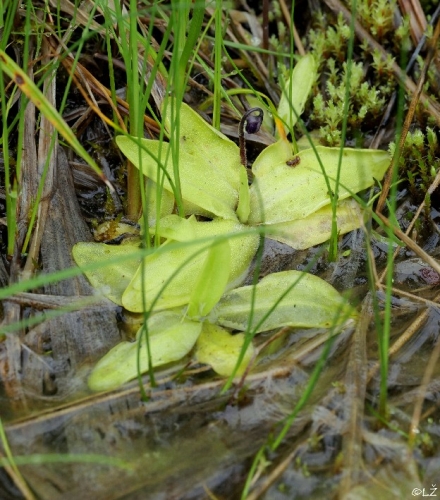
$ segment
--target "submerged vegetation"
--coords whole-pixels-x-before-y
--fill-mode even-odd
[[[383,0],[324,1],[308,6],[277,0],[252,3],[184,2],[49,4],[9,0],[0,5],[0,84],[2,127],[0,146],[0,314],[1,446],[0,497],[5,498],[132,498],[289,498],[403,498],[436,484],[440,457],[438,393],[440,344],[438,332],[439,157],[438,46],[440,23],[432,2],[405,5]]]

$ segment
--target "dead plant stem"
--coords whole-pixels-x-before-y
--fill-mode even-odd
[[[440,355],[440,337],[437,337],[437,341],[429,359],[419,388],[419,393],[414,405],[412,418],[409,431],[409,445],[412,449],[414,447],[417,434],[422,413],[423,405],[429,382],[432,378],[435,369]]]
[[[280,7],[286,22],[294,38],[295,46],[297,47],[298,53],[302,56],[307,55],[303,45],[300,37],[297,31],[295,25],[291,21],[291,16],[288,8],[286,4],[285,0],[280,0]]]

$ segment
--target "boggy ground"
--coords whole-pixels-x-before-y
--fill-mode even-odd
[[[429,124],[437,137],[439,116],[434,93],[438,71],[436,54],[424,87],[427,106],[418,108],[412,121],[412,143],[406,145],[398,192],[396,218],[404,231],[422,201],[427,205],[410,235],[414,243],[397,246],[393,274],[387,412],[383,417],[378,410],[380,375],[377,331],[385,320],[385,289],[381,275],[386,265],[388,243],[380,229],[374,233],[360,229],[340,238],[337,262],[329,262],[325,245],[300,252],[266,239],[260,276],[281,270],[309,268],[348,296],[360,312],[359,322],[349,324],[330,346],[324,367],[307,401],[302,404],[313,370],[320,361],[326,331],[282,329],[243,384],[221,394],[224,382],[206,368],[178,363],[157,372],[157,386],[151,389],[147,376],[143,379],[149,399],[142,402],[136,380],[111,393],[91,394],[85,382],[93,364],[122,339],[134,318],[108,301],[90,301],[94,290],[81,275],[42,285],[9,296],[2,301],[2,328],[43,313],[47,320],[6,335],[0,346],[1,416],[9,445],[19,467],[1,469],[0,498],[80,499],[158,499],[239,498],[256,452],[266,443],[265,460],[259,461],[248,498],[287,499],[314,498],[408,498],[422,492],[435,495],[440,474],[438,393],[440,383],[438,286],[440,279],[435,266],[438,249],[437,147],[425,137],[417,142],[417,129],[424,135]],[[51,123],[36,120],[32,104],[26,110],[20,195],[17,200],[17,234],[13,256],[6,258],[6,229],[2,226],[2,257],[0,261],[0,282],[4,290],[35,275],[44,275],[72,267],[71,247],[78,241],[92,241],[92,224],[127,215],[125,166],[112,141],[113,137],[95,114],[93,109],[75,90],[71,92],[65,117],[117,189],[109,195],[99,178],[82,164],[69,148],[56,146],[50,155]],[[349,112],[347,143],[385,148],[395,137],[397,109],[391,107],[391,118],[381,124],[383,113],[397,86],[397,69],[383,62],[371,47],[397,57],[402,24],[394,25],[395,14],[405,14],[392,2],[359,2],[354,54],[356,64],[365,63],[352,85],[353,100]],[[307,51],[314,50],[321,59],[321,71],[314,98],[306,106],[306,125],[324,144],[339,144],[342,124],[334,116],[344,97],[341,62],[347,59],[348,21],[335,15],[347,8],[333,2],[297,3],[294,21]],[[276,100],[279,94],[276,62],[290,63],[287,57],[264,56],[234,47],[227,49],[252,85]],[[264,4],[239,5],[230,11],[231,25],[225,25],[225,41],[244,44],[261,35],[261,44],[268,43],[258,24],[264,17]],[[95,15],[94,37],[87,42],[79,63],[108,87],[106,55],[98,27],[105,21],[103,13]],[[283,2],[271,4],[269,49],[288,52],[289,6]],[[205,114],[212,85],[201,66],[195,64],[184,100]],[[42,158],[51,157],[34,239],[26,256],[22,251],[31,207],[41,174]],[[414,2],[411,14],[409,57],[422,39],[424,15],[434,15],[433,6]],[[298,403],[302,405],[276,452],[269,447]],[[250,160],[273,139],[263,132],[248,142]],[[245,85],[225,60],[223,85],[230,90]],[[229,109],[222,109],[222,131],[236,139],[236,121]],[[45,93],[58,105],[67,73],[61,67],[57,72],[58,99],[49,84]],[[416,65],[403,80],[409,102],[421,69]],[[20,457],[35,455],[36,463],[56,453],[52,463],[20,466]],[[153,35],[160,42],[166,27],[159,17],[154,24]],[[124,65],[115,63],[117,88],[123,88]],[[200,48],[202,58],[209,67],[211,50],[208,39]],[[152,98],[164,95],[166,82],[156,79]],[[92,85],[91,92],[99,99],[100,89],[89,75],[76,75]],[[148,27],[152,12],[148,10],[138,19],[142,28]],[[2,162],[1,210],[5,212],[4,166]],[[10,51],[20,60],[19,32]],[[88,14],[74,22],[77,37]],[[58,307],[71,307],[73,311],[53,316]],[[70,4],[62,3],[61,12],[71,16]],[[100,101],[101,108],[110,116],[108,105]],[[32,47],[34,68],[40,64]],[[258,338],[262,345],[273,333]],[[119,462],[103,463],[103,456]],[[78,453],[75,461],[62,459]],[[17,140],[11,135],[11,153]],[[206,8],[205,23],[212,11]],[[429,57],[425,46],[420,55]],[[431,198],[424,196],[430,186]],[[427,262],[424,252],[434,260]]]

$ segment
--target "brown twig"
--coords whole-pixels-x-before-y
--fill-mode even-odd
[[[419,392],[414,405],[413,414],[410,426],[409,435],[409,443],[410,447],[413,447],[415,443],[415,439],[417,434],[422,412],[423,404],[429,383],[434,373],[440,354],[440,337],[438,337],[434,348],[428,361],[423,377],[422,381],[419,387]]]
[[[54,188],[54,172],[57,162],[57,155],[58,141],[56,132],[54,127],[46,116],[43,113],[41,117],[38,147],[38,174],[40,182],[44,181],[44,186],[38,209],[36,224],[29,251],[23,271],[23,279],[30,277],[34,270],[36,261],[38,262],[41,243],[43,237],[44,229]],[[44,81],[44,93],[50,103],[55,107],[56,101],[56,75]],[[49,43],[45,37],[42,42],[43,64],[49,64],[50,60],[49,56],[50,50]]]
[[[252,59],[249,55],[246,50],[238,49],[241,57],[246,61],[249,68],[255,76],[265,88],[270,97],[273,102],[278,102],[279,98],[275,91],[272,88],[267,78],[268,71],[260,56],[253,51],[252,54]],[[229,37],[233,42],[238,43],[240,42],[235,33],[240,34],[243,43],[247,44],[248,42],[243,29],[240,23],[232,22],[226,32]],[[212,8],[207,8],[206,10],[211,16],[215,13]]]
[[[138,381],[136,380],[120,389],[89,396],[68,403],[60,404],[59,406],[41,410],[39,413],[29,414],[8,423],[6,429],[12,431],[17,430],[21,432],[27,426],[58,419],[63,417],[67,418],[90,407],[104,403],[111,403],[131,396],[137,398],[139,393]],[[133,413],[145,414],[174,404],[186,402],[191,394],[199,394],[202,390],[213,391],[219,391],[224,385],[224,379],[219,379],[210,382],[174,389],[155,390],[151,395],[151,399],[147,408],[139,402],[139,406],[133,409]],[[295,358],[281,363],[274,367],[264,371],[250,374],[246,381],[251,388],[265,382],[269,377],[278,378],[286,377],[292,373],[292,366],[296,364]],[[174,367],[172,375],[157,380],[157,384],[163,386],[172,381],[178,368]],[[147,391],[151,388],[150,383],[144,383]],[[194,372],[188,371],[184,375],[191,376]],[[210,367],[205,367],[202,371],[208,371]],[[225,398],[229,397],[226,393]]]
[[[404,16],[408,16],[410,25],[410,29],[411,37],[415,45],[417,45],[426,29],[427,25],[427,21],[422,7],[419,0],[399,0],[400,8]]]
[[[261,498],[264,493],[268,490],[270,486],[274,484],[276,480],[280,478],[289,465],[298,453],[297,447],[295,447],[285,458],[280,461],[270,473],[266,476],[265,480],[252,491],[246,498],[246,500],[257,500]],[[257,477],[254,478],[257,479]]]
[[[367,380],[367,369],[368,365],[367,358],[366,339],[371,317],[372,299],[369,293],[363,302],[359,321],[352,337],[348,364],[346,369],[345,382],[346,393],[344,411],[347,422],[347,428],[343,438],[343,464],[344,474],[339,487],[338,498],[344,498],[360,480],[361,472],[363,465],[362,440],[361,431],[363,418]]]
[[[427,321],[429,314],[429,309],[425,309],[427,310],[422,311],[410,325],[398,338],[388,349],[388,357],[390,357],[401,349],[406,343],[410,341],[413,337]],[[380,361],[376,361],[370,369],[368,373],[367,381],[369,382],[376,374],[379,369],[380,365]],[[440,300],[440,293],[433,299],[436,301]]]
[[[418,245],[406,234],[392,224],[386,217],[379,213],[378,215],[387,227],[389,227],[400,240],[404,243],[425,262],[430,266],[438,273],[440,274],[440,263],[426,252]]]
[[[284,0],[280,0],[280,6],[287,25],[293,35],[295,44],[300,55],[305,56],[306,52],[303,45],[295,26],[292,22],[290,13]]]
[[[15,485],[23,496],[25,500],[36,500],[36,498],[30,489],[25,480],[20,472],[17,467],[9,466],[4,466],[6,471]],[[5,458],[5,457],[0,451],[0,458]]]

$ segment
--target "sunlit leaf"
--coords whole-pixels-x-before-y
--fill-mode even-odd
[[[265,225],[266,229],[265,235],[270,238],[287,244],[293,248],[301,250],[306,249],[324,242],[329,239],[332,231],[332,207],[327,205],[303,219],[299,219],[288,222],[283,222]],[[350,198],[342,201],[338,204],[336,213],[338,234],[342,235],[360,227],[362,223],[362,212],[360,206],[354,199]]]
[[[286,124],[285,131],[291,130],[296,123],[298,118],[302,113],[308,97],[313,85],[317,78],[317,66],[313,55],[308,54],[299,59],[290,76],[285,83],[278,108],[278,115]]]
[[[285,139],[279,139],[278,141],[265,148],[257,157],[252,166],[252,173],[261,177],[271,172],[274,166],[281,164],[285,164],[288,160],[292,158],[293,154],[292,144]]]
[[[125,259],[121,262],[117,262],[107,266],[85,271],[85,274],[93,287],[95,288],[106,297],[117,304],[122,306],[122,295],[129,284],[132,278],[139,266],[140,259],[137,257],[133,259]],[[95,263],[101,263],[107,260],[121,256],[125,257],[131,253],[139,251],[139,244],[106,245],[102,243],[86,242],[81,242],[73,246],[72,253],[76,263],[80,267]]]
[[[175,214],[171,214],[163,218],[159,221],[159,229],[161,237],[177,241],[192,241],[196,238],[198,222],[193,215],[187,219],[181,217]],[[155,235],[155,227],[151,227],[150,232]]]
[[[153,367],[161,366],[180,359],[190,352],[200,334],[202,327],[201,323],[188,320],[173,312],[167,311],[153,315],[148,321],[149,344]],[[138,372],[137,362],[138,342],[122,342],[109,351],[95,366],[88,380],[88,384],[91,390],[96,391],[111,390],[136,377]],[[142,337],[140,349],[140,372],[145,373],[149,370],[147,351],[144,337]],[[145,334],[142,327],[138,333],[138,337]]]
[[[229,219],[236,219],[235,210],[238,200],[238,191],[233,188],[219,171],[212,166],[208,159],[191,155],[182,148],[179,154],[179,169],[182,193],[182,197],[192,203],[200,206],[212,214]],[[141,144],[148,152],[141,150],[142,172],[148,177],[157,180],[157,164],[159,160],[166,170],[174,185],[175,180],[172,165],[171,151],[168,143],[161,143],[155,140],[140,139]],[[135,139],[119,135],[116,140],[118,145],[124,154],[135,166],[139,168],[139,147]],[[164,188],[172,193],[174,189],[167,178],[164,182]]]
[[[187,105],[182,104],[180,115],[179,161],[179,173],[183,199],[193,205],[201,207],[201,213],[214,215],[229,219],[236,219],[235,211],[237,207],[240,184],[240,157],[237,145],[207,124],[204,120]],[[140,168],[139,153],[139,144],[141,144],[141,153],[142,173],[157,182],[158,170],[158,161],[164,166],[171,181],[165,179],[164,188],[173,193],[174,177],[170,144],[155,140],[137,139],[126,136],[118,136],[116,140],[121,150],[134,165]],[[199,212],[193,207],[194,214]]]
[[[328,188],[317,157],[312,149],[302,150],[298,155],[299,163],[295,166],[290,166],[284,161],[276,163],[270,161],[270,154],[266,154],[264,163],[257,160],[259,166],[254,172],[255,178],[250,190],[250,199],[251,211],[248,222],[252,224],[286,222],[304,218],[330,203]],[[359,150],[345,148],[343,152],[340,176],[339,195],[339,200],[349,197],[351,193],[355,193],[373,185],[375,179],[381,180],[389,164],[389,156],[385,151],[373,150]],[[331,191],[335,189],[335,182],[340,152],[339,148],[316,147],[330,182]],[[274,148],[276,160],[279,158],[279,149]]]
[[[159,219],[171,214],[173,210],[175,202],[173,194],[165,189],[162,189],[159,196],[160,202],[159,210],[157,210],[158,206],[158,201],[157,184],[149,178],[146,183],[146,189],[148,222],[148,226],[154,226],[156,222],[157,212],[159,212]]]
[[[194,158],[194,161],[202,160],[203,164],[208,166],[208,170],[205,171],[205,175],[211,175],[211,171],[220,176],[225,178],[232,188],[238,192],[240,184],[240,155],[238,146],[223,134],[210,125],[196,112],[189,106],[182,102],[179,116],[180,120],[179,124],[180,140],[180,151],[184,151]],[[167,108],[165,120],[167,129],[171,131],[170,114],[170,107]]]
[[[329,327],[333,324],[339,324],[355,314],[353,309],[339,293],[329,284],[316,276],[292,270],[271,274],[262,279],[256,286],[256,299],[254,305],[253,321],[251,328],[255,328],[285,292],[290,289],[267,319],[257,328],[257,333],[285,326],[300,327]],[[211,318],[221,325],[243,331],[247,329],[253,286],[245,286],[231,291],[224,295],[212,312]]]
[[[231,255],[230,246],[227,240],[212,244],[206,258],[190,296],[187,314],[189,318],[198,318],[206,316],[217,303],[225,291],[230,273],[231,261]]]
[[[150,255],[145,258],[144,266],[144,274],[142,278],[142,266],[140,266],[123,295],[122,302],[125,308],[134,312],[141,312],[143,308],[142,292],[147,306],[150,307],[157,296],[156,309],[165,309],[180,306],[188,303],[205,261],[210,244],[210,240],[197,243],[197,239],[220,236],[231,235],[228,239],[231,251],[231,267],[227,281],[229,289],[240,283],[258,247],[260,237],[256,234],[237,235],[245,230],[245,226],[233,221],[217,219],[210,222],[199,222],[194,220],[193,225],[196,243],[182,248],[176,248],[167,242],[163,252]],[[165,283],[177,270],[178,272],[161,294],[161,290]],[[165,251],[168,246],[170,251]]]
[[[204,322],[202,332],[196,344],[195,357],[198,362],[210,365],[218,375],[228,377],[233,371],[244,343],[244,334],[240,334],[232,335],[224,329],[208,322]],[[236,373],[238,376],[242,375],[253,356],[255,351],[251,343],[246,350],[242,361]]]

